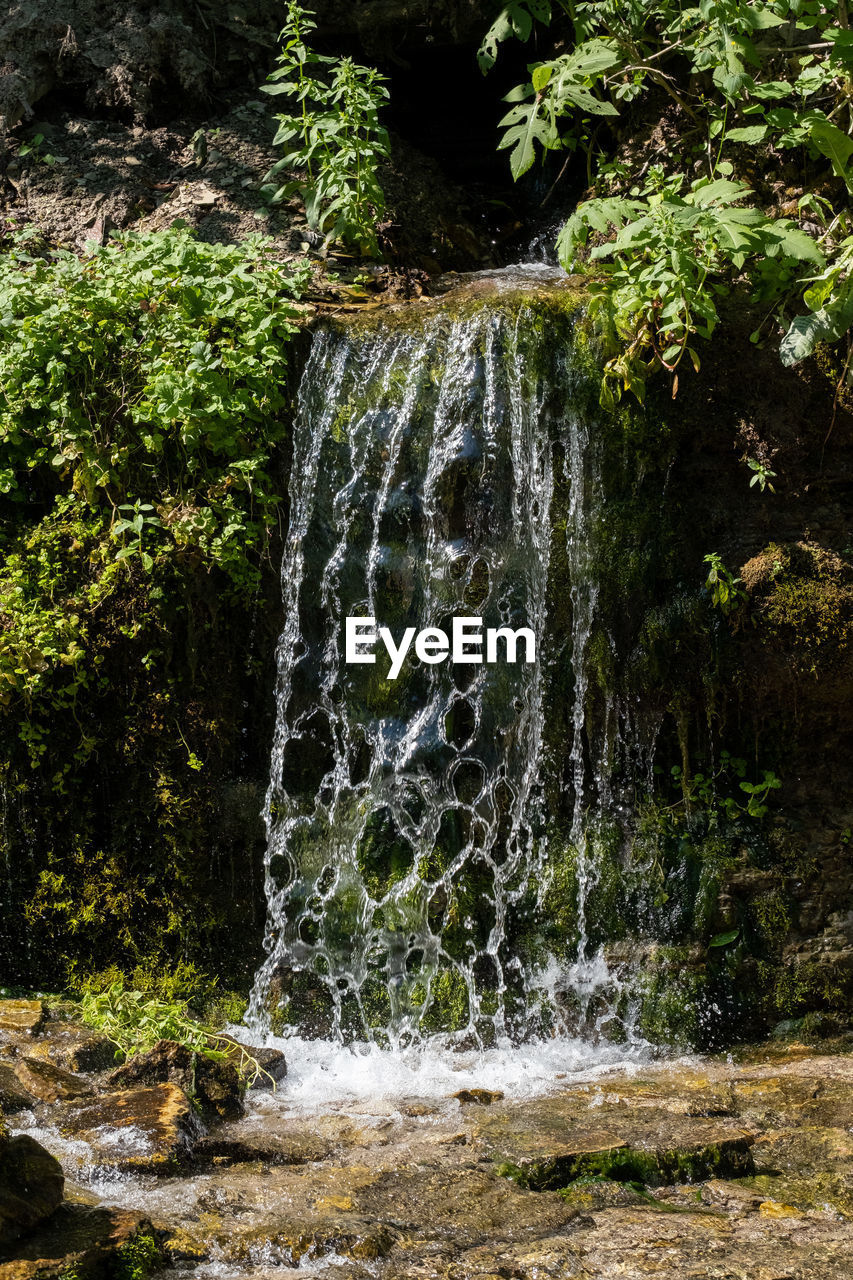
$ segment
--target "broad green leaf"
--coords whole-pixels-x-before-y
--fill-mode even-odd
[[[593,39],[579,46],[563,60],[563,71],[568,74],[574,74],[588,78],[593,78],[614,67],[621,59],[616,43],[601,39]]]
[[[514,36],[524,42],[528,39],[535,19],[547,24],[551,18],[550,0],[512,0],[501,12],[486,33],[477,54],[477,58],[481,71],[485,74],[494,66],[497,59],[499,45]]]
[[[521,117],[520,122],[508,129],[499,142],[498,149],[513,148],[510,158],[510,166],[513,177],[516,181],[528,171],[536,159],[534,142],[538,142],[544,149],[554,149],[560,145],[559,136],[549,121],[538,114],[538,103],[532,103],[526,106],[514,108],[501,123],[506,124]]]
[[[817,312],[795,318],[780,345],[780,357],[782,364],[789,367],[812,355],[819,343],[834,340],[838,335],[830,313],[823,309]]]
[[[618,109],[611,103],[605,100],[598,99],[591,93],[583,87],[573,85],[565,87],[565,99],[580,109],[594,115],[615,117],[619,114]]]
[[[788,81],[765,81],[756,83],[751,92],[751,97],[759,101],[784,99],[793,93],[793,85]]]
[[[767,134],[769,127],[766,123],[762,125],[738,127],[728,130],[726,136],[727,140],[750,144],[754,144],[763,140]]]
[[[823,266],[825,261],[823,253],[813,238],[794,224],[790,222],[782,228],[777,222],[775,230],[782,230],[780,245],[781,251],[788,257],[811,262],[817,266]]]
[[[718,934],[709,942],[709,948],[715,948],[728,945],[735,941],[740,936],[740,929],[737,928],[730,931]]]
[[[853,147],[853,140],[833,123],[827,119],[818,119],[811,125],[810,134],[812,140],[819,151],[830,160],[836,174],[844,180],[849,190],[853,191],[853,185],[848,167]]]
[[[717,203],[727,203],[741,199],[750,194],[750,190],[745,184],[723,178],[712,181],[697,187],[686,198],[694,205],[705,206]]]

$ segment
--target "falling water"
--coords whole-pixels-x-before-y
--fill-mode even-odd
[[[543,1025],[543,965],[529,939],[548,856],[542,791],[548,620],[547,601],[555,439],[566,462],[569,496],[567,527],[575,690],[570,743],[574,803],[572,838],[580,854],[580,947],[576,969],[583,982],[592,980],[583,919],[589,880],[583,833],[585,658],[597,597],[587,569],[585,484],[586,428],[574,408],[576,373],[560,327],[542,323],[556,293],[543,297],[539,272],[488,293],[420,305],[354,325],[329,325],[316,333],[299,392],[283,580],[286,621],[278,652],[277,719],[267,811],[268,957],[257,978],[251,1014],[258,1025],[276,1005],[311,1034],[406,1046],[436,1031],[455,1033],[457,1043],[483,1046],[523,1037]],[[369,615],[399,638],[406,627],[450,629],[453,616],[477,616],[486,627],[531,628],[538,641],[537,661],[484,665],[422,664],[410,655],[396,681],[380,644],[374,666],[344,662],[344,619]]]

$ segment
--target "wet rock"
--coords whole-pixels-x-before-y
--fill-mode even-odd
[[[756,1211],[765,1196],[753,1186],[740,1182],[735,1182],[719,1179],[710,1179],[704,1184],[701,1194],[703,1202],[713,1207],[721,1207],[729,1211],[742,1212]]]
[[[267,1265],[290,1268],[331,1255],[375,1263],[389,1255],[399,1234],[387,1224],[355,1215],[339,1213],[291,1220],[278,1218],[255,1225],[245,1225],[238,1216],[231,1229],[214,1232],[213,1237],[185,1229],[166,1236],[165,1249],[169,1257],[176,1261],[201,1261],[214,1254],[236,1264],[252,1264],[261,1253]],[[216,1206],[218,1212],[207,1211],[212,1218],[222,1210]]]
[[[301,1260],[336,1254],[359,1260],[376,1261],[387,1256],[396,1241],[396,1232],[386,1224],[347,1215],[329,1218],[322,1222],[307,1225],[303,1220],[277,1223],[273,1233],[263,1232],[263,1245],[268,1255],[290,1266],[298,1266]],[[236,1260],[251,1259],[257,1250],[258,1241],[247,1234],[233,1250],[231,1256]]]
[[[475,1136],[503,1174],[534,1190],[565,1187],[579,1177],[599,1177],[659,1186],[671,1183],[697,1182],[712,1176],[744,1176],[754,1172],[751,1148],[756,1134],[725,1120],[711,1121],[678,1115],[666,1110],[647,1108],[626,1116],[623,1108],[613,1107],[617,1114],[602,1114],[602,1129],[592,1128],[572,1097],[565,1099],[543,1099],[522,1108],[515,1104],[480,1122]],[[604,1124],[617,1122],[620,1129],[604,1129]]]
[[[268,1133],[242,1132],[240,1126],[229,1126],[213,1135],[201,1138],[194,1146],[193,1161],[199,1164],[231,1165],[256,1162],[268,1166],[308,1164],[328,1157],[335,1149],[335,1139],[298,1125],[289,1125],[284,1132],[276,1130]]]
[[[93,1095],[94,1089],[89,1081],[48,1061],[28,1056],[16,1059],[14,1063],[14,1074],[25,1090],[40,1101],[49,1103],[72,1100]]]
[[[164,1174],[174,1171],[191,1155],[194,1144],[204,1129],[187,1096],[175,1084],[163,1083],[152,1086],[110,1093],[88,1102],[68,1108],[62,1120],[62,1130],[71,1137],[85,1141],[92,1149],[96,1168]]]
[[[4,1247],[32,1229],[54,1212],[62,1201],[64,1178],[59,1162],[27,1134],[10,1138],[3,1133],[0,1137],[0,1247]]]
[[[206,1119],[233,1119],[243,1113],[242,1099],[243,1085],[237,1071],[231,1062],[212,1059],[173,1041],[161,1040],[149,1052],[137,1055],[111,1073],[107,1080],[108,1087],[123,1089],[136,1085],[169,1082],[178,1086],[197,1106]]]
[[[402,1280],[582,1280],[769,1280],[849,1280],[853,1247],[853,1143],[844,1100],[853,1079],[853,1060],[827,1057],[735,1066],[718,1062],[648,1070],[642,1075],[611,1075],[549,1097],[472,1107],[462,1114],[447,1098],[435,1104],[425,1125],[420,1100],[371,1101],[349,1111],[297,1119],[261,1093],[242,1121],[224,1124],[197,1145],[205,1161],[179,1170],[180,1178],[148,1181],[146,1207],[164,1233],[170,1259],[191,1264],[208,1259],[243,1270],[321,1261],[334,1254],[338,1280],[366,1280],[377,1275]],[[616,1174],[577,1178],[561,1190],[533,1190],[497,1173],[484,1157],[500,1149],[517,1160],[581,1154],[602,1156]],[[704,1162],[721,1170],[692,1182]],[[738,1119],[709,1113],[739,1111]],[[647,1188],[632,1184],[642,1174]]]
[[[287,1063],[284,1053],[274,1047],[247,1047],[231,1037],[219,1037],[216,1047],[224,1049],[233,1065],[243,1074],[247,1075],[249,1090],[270,1090],[287,1076]],[[261,1073],[255,1075],[247,1055],[257,1063]]]
[[[46,1008],[43,1001],[37,1000],[10,999],[0,1001],[0,1030],[14,1032],[34,1034],[40,1030],[46,1016]]]
[[[163,1247],[165,1255],[171,1263],[180,1262],[199,1262],[205,1260],[208,1255],[208,1249],[206,1243],[184,1228],[179,1228],[172,1231],[167,1230],[163,1238]]]
[[[561,1193],[567,1204],[581,1211],[600,1210],[620,1205],[629,1205],[649,1203],[649,1196],[624,1183],[616,1181],[600,1180],[602,1181],[588,1182],[570,1187]]]
[[[521,1186],[536,1190],[565,1187],[576,1178],[584,1176],[606,1176],[629,1150],[627,1142],[616,1135],[593,1131],[588,1133],[579,1132],[566,1142],[556,1138],[547,1143],[525,1144],[524,1148],[512,1148],[505,1144],[489,1152],[498,1165],[498,1173],[510,1177]]]
[[[675,1214],[666,1204],[656,1208],[650,1204],[611,1208],[582,1224],[570,1239],[573,1263],[560,1274],[562,1280],[645,1280],[707,1280],[711,1277],[745,1280],[848,1280],[851,1238],[845,1224],[799,1217],[772,1217],[754,1213],[734,1218],[694,1202],[693,1209],[681,1205]]]
[[[484,1106],[489,1106],[494,1102],[503,1099],[504,1095],[502,1091],[496,1091],[480,1088],[460,1090],[453,1095],[462,1105],[472,1104]]]
[[[261,1069],[261,1073],[250,1080],[249,1089],[270,1089],[286,1077],[287,1071],[287,1064],[285,1056],[281,1051],[271,1047],[267,1047],[252,1050],[252,1054]]]
[[[113,1208],[94,1208],[76,1204],[64,1204],[35,1232],[9,1249],[0,1250],[0,1280],[93,1280],[107,1276],[139,1278],[145,1276],[162,1261],[162,1252],[150,1222],[139,1213]]]
[[[93,1072],[107,1069],[114,1064],[116,1048],[107,1037],[90,1029],[73,1023],[51,1019],[44,1026],[36,1041],[27,1048],[28,1056],[52,1062],[57,1066],[72,1072]]]
[[[29,1109],[37,1100],[31,1093],[24,1088],[11,1066],[5,1063],[0,1063],[0,1108],[8,1115],[14,1114],[22,1110]]]

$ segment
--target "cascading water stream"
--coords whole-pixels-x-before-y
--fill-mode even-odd
[[[267,807],[268,957],[256,980],[249,1021],[266,1026],[270,1008],[313,1036],[365,1039],[400,1048],[442,1031],[458,1045],[499,1046],[556,1027],[553,968],[535,946],[536,912],[548,863],[542,791],[554,441],[565,460],[567,488],[566,555],[570,579],[574,691],[569,751],[574,796],[571,837],[578,851],[579,949],[570,979],[584,1002],[609,976],[601,956],[589,957],[584,914],[593,873],[585,846],[586,654],[597,599],[588,554],[587,428],[577,410],[572,353],[554,339],[542,314],[555,298],[543,299],[541,273],[521,273],[480,294],[401,309],[369,322],[323,328],[316,334],[299,390],[283,580],[286,621],[278,652],[277,720]],[[345,662],[344,619],[369,616],[399,639],[406,627],[452,629],[452,617],[480,617],[484,628],[529,628],[537,638],[536,662],[425,665],[410,654],[395,680],[381,644],[374,665]]]

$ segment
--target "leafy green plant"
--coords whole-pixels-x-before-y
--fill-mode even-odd
[[[325,245],[338,241],[373,257],[379,253],[376,225],[385,210],[385,198],[377,176],[378,165],[390,155],[387,131],[379,124],[379,112],[388,95],[384,79],[374,68],[359,65],[350,58],[335,58],[314,52],[305,41],[316,24],[296,0],[289,0],[277,67],[261,90],[272,95],[288,95],[294,110],[276,115],[279,126],[273,142],[291,147],[266,175],[262,193],[270,204],[276,205],[298,193],[304,202],[309,227],[323,235]],[[286,171],[297,171],[301,176],[273,182]]]
[[[18,148],[17,153],[18,157],[23,158],[30,156],[35,160],[48,166],[52,166],[57,163],[58,158],[49,152],[42,151],[42,147],[45,141],[45,136],[41,133],[36,133],[29,142],[22,142]]]
[[[127,989],[120,978],[99,992],[85,992],[75,1008],[81,1020],[107,1037],[116,1048],[116,1057],[122,1060],[151,1049],[160,1039],[173,1041],[215,1061],[233,1061],[240,1075],[252,1082],[262,1074],[267,1075],[247,1048],[191,1018],[184,1002],[166,1000],[145,992]]]
[[[853,323],[853,280],[850,275],[853,264],[853,234],[840,241],[830,261],[819,275],[813,277],[803,296],[808,312],[793,319],[780,347],[780,357],[784,365],[791,366],[812,355],[820,343],[836,341],[845,334]]]
[[[44,753],[44,728],[32,711],[71,707],[81,687],[101,688],[96,611],[129,579],[145,576],[140,592],[154,614],[172,574],[199,562],[222,575],[222,588],[238,599],[251,599],[257,587],[260,558],[277,523],[282,488],[271,473],[272,459],[287,433],[289,343],[299,318],[293,303],[307,279],[306,269],[273,261],[259,236],[237,246],[201,244],[183,227],[162,233],[126,237],[82,260],[65,251],[32,253],[33,239],[18,235],[0,262],[0,617],[0,708],[11,709],[20,697],[29,711],[19,728],[36,766]],[[96,737],[83,733],[79,749],[85,757],[96,747]],[[139,603],[127,634],[139,634]]]
[[[740,578],[736,577],[725,565],[717,552],[704,556],[704,562],[709,566],[705,584],[711,595],[712,605],[727,615],[732,613],[742,605],[746,597]]]
[[[551,9],[550,0],[514,0],[499,13],[485,37],[478,57],[484,73],[494,65],[502,42],[513,37],[527,42],[536,26],[554,25],[559,58],[529,64],[529,80],[512,91],[499,147],[510,147],[513,177],[522,177],[539,154],[580,148],[586,151],[590,186],[594,154],[600,158],[597,188],[611,198],[588,201],[570,221],[560,240],[563,265],[595,275],[603,259],[614,258],[612,268],[603,271],[594,317],[613,350],[602,402],[612,408],[622,386],[642,395],[649,374],[668,369],[677,388],[676,362],[686,353],[697,363],[690,336],[708,337],[718,321],[714,294],[745,277],[761,304],[777,304],[776,318],[788,331],[780,349],[783,363],[793,364],[848,333],[853,323],[853,294],[850,287],[850,211],[812,191],[800,204],[799,216],[816,215],[823,228],[817,242],[790,221],[744,205],[753,193],[728,191],[701,225],[670,206],[698,203],[685,191],[666,193],[656,209],[657,194],[625,187],[632,177],[612,166],[602,125],[626,103],[651,90],[668,94],[687,119],[682,131],[686,157],[666,157],[674,167],[706,167],[706,185],[733,170],[720,160],[724,148],[747,144],[799,150],[810,164],[826,163],[853,196],[853,141],[844,122],[853,119],[853,41],[845,6],[834,0],[703,0],[687,8],[673,1],[580,0]],[[800,286],[790,265],[807,263],[814,273],[804,299],[809,313],[789,319]],[[574,252],[585,240],[584,223],[604,239],[616,231],[615,249],[597,243],[589,261]],[[657,314],[667,310],[668,326],[658,333]],[[738,218],[742,221],[733,245],[728,234]],[[852,375],[849,357],[838,386]],[[738,203],[735,219],[722,207]]]
[[[126,989],[122,981],[118,980],[102,991],[83,993],[76,1010],[82,1021],[102,1033],[115,1045],[118,1057],[123,1059],[148,1050],[162,1039],[175,1041],[201,1054],[220,1060],[227,1056],[222,1052],[210,1046],[210,1030],[189,1016],[186,1005],[181,1002],[164,1000],[148,993]]]
[[[781,788],[781,781],[775,773],[769,770],[763,770],[760,782],[751,783],[746,779],[747,761],[722,750],[716,769],[709,773],[699,772],[692,774],[685,773],[680,766],[673,766],[671,774],[672,782],[680,788],[681,797],[676,806],[684,805],[686,809],[700,807],[708,811],[716,809],[730,822],[745,816],[754,819],[762,819],[769,811],[766,802],[771,791]],[[746,800],[730,793],[730,788],[736,784]]]
[[[739,927],[716,935],[708,942],[708,949],[726,947],[739,939],[741,931]]]
[[[613,46],[604,40],[593,40],[554,61],[539,64],[533,69],[531,83],[513,89],[505,100],[513,104],[500,123],[506,130],[498,145],[500,149],[511,147],[510,162],[513,178],[517,180],[532,166],[536,157],[535,143],[545,150],[556,150],[564,146],[574,149],[578,140],[574,133],[564,134],[560,126],[561,119],[580,111],[599,116],[615,116],[619,113],[612,103],[595,95],[593,89],[604,74],[619,60]]]
[[[781,781],[772,771],[764,771],[760,783],[751,784],[745,781],[740,782],[740,789],[746,793],[747,799],[746,811],[750,817],[760,818],[765,816],[768,811],[766,801],[771,791],[781,787]]]
[[[776,493],[771,480],[776,477],[776,472],[771,469],[764,463],[759,460],[748,458],[746,460],[747,465],[753,473],[749,486],[751,488],[758,485],[762,493],[767,489],[772,493]]]
[[[752,194],[745,184],[725,178],[694,180],[682,195],[680,178],[629,197],[601,197],[582,203],[562,229],[556,246],[565,270],[581,270],[601,277],[592,286],[592,314],[615,349],[605,367],[601,403],[614,406],[623,387],[643,400],[647,378],[660,367],[674,375],[686,355],[698,370],[700,357],[691,343],[694,337],[710,338],[718,322],[716,300],[731,273],[741,271],[749,262],[766,263],[766,259],[823,264],[823,259],[813,240],[787,219],[769,219],[758,210],[742,204]],[[581,255],[591,236],[609,236],[615,231],[615,237],[594,245],[585,260]]]
[[[118,511],[129,513],[113,525],[111,532],[113,537],[126,536],[125,545],[116,554],[116,559],[120,560],[132,555],[137,555],[145,569],[150,572],[153,566],[153,558],[143,545],[144,533],[163,527],[163,523],[158,517],[148,514],[154,510],[151,504],[137,501],[133,504],[120,504]]]

